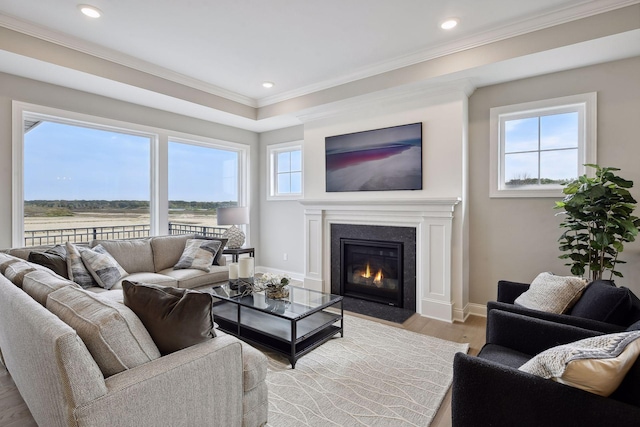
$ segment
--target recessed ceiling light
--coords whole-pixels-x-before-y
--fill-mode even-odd
[[[89,17],[94,18],[99,18],[102,14],[102,12],[97,8],[93,6],[89,5],[81,4],[82,5],[78,5],[78,7],[83,14]]]
[[[262,86],[265,88],[272,88],[276,85],[274,83],[269,81],[266,81],[262,83]]]
[[[461,21],[457,18],[449,18],[441,23],[440,26],[442,29],[449,30],[455,28],[459,23]]]

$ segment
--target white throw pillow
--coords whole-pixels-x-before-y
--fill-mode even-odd
[[[515,300],[515,304],[526,308],[559,314],[567,312],[576,302],[582,294],[587,284],[586,280],[578,277],[567,277],[552,275],[554,274],[546,272],[538,275],[531,284],[528,290],[522,294]]]
[[[518,369],[522,371],[603,396],[609,396],[617,389],[632,366],[640,353],[640,331],[632,331],[600,336],[586,339],[549,349],[537,355]]]
[[[221,246],[221,241],[217,240],[189,239],[186,242],[185,248],[178,262],[174,267],[174,269],[187,269],[192,268],[209,272],[215,257]]]

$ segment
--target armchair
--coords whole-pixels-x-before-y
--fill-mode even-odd
[[[551,347],[603,334],[604,333],[494,309],[488,312],[487,333],[487,342],[476,358],[459,352],[454,359],[454,372],[452,390],[452,418],[454,427],[473,426],[495,426],[546,427],[576,425],[584,427],[610,425],[621,426],[636,426],[640,417],[640,359],[635,363],[619,388],[609,397],[604,397],[520,371],[519,367],[535,355]]]
[[[500,280],[498,284],[497,301],[490,301],[487,305],[487,312],[497,309],[553,322],[605,333],[613,333],[623,331],[631,324],[640,318],[640,314],[637,307],[629,308],[628,321],[623,325],[572,315],[570,311],[568,314],[559,314],[549,313],[537,310],[514,305],[516,298],[529,289],[530,284]]]

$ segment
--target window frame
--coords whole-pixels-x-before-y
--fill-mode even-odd
[[[581,94],[491,108],[490,117],[490,198],[527,197],[550,197],[557,198],[563,196],[562,185],[531,186],[524,188],[508,188],[505,183],[505,156],[504,125],[506,121],[572,112],[578,112],[578,175],[592,172],[583,165],[590,163],[596,163],[597,92]]]
[[[304,154],[302,141],[293,141],[282,143],[267,145],[267,171],[268,175],[267,180],[269,186],[267,196],[267,200],[298,200],[303,198],[304,188]],[[279,193],[277,190],[278,181],[277,160],[278,155],[285,152],[292,152],[294,151],[300,151],[301,157],[301,191],[298,193]]]
[[[151,146],[150,155],[150,236],[168,234],[168,146],[169,140],[238,152],[238,203],[242,206],[248,206],[249,196],[249,166],[250,158],[248,145],[138,124],[49,107],[12,100],[12,247],[24,247],[24,119],[33,117],[48,121],[96,129],[149,137]]]

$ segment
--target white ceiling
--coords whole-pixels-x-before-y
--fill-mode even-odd
[[[81,0],[102,9],[103,16],[95,21],[79,13],[76,0],[0,0],[0,25],[48,40],[254,107],[260,107],[392,70],[472,47],[547,27],[638,2],[630,0],[407,0],[267,0]],[[45,77],[36,75],[38,71],[23,65],[31,59],[0,50],[0,70],[72,87],[74,79],[64,74],[72,72],[50,64]],[[629,56],[629,46],[612,43],[606,47],[609,58]],[[449,17],[458,17],[461,22],[458,28],[448,32],[440,29],[438,23]],[[217,117],[223,123],[248,128],[253,126]],[[260,85],[265,79],[276,83],[273,89],[265,89]],[[513,78],[520,77],[516,68],[528,68],[520,63],[513,71]],[[502,78],[509,79],[509,72],[501,69],[491,71],[508,74]],[[477,81],[481,83],[488,78],[478,74]],[[596,61],[580,56],[583,62]],[[25,75],[27,68],[33,75]]]

